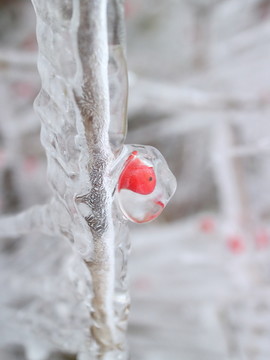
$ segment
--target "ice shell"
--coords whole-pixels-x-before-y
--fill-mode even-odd
[[[128,145],[128,155],[119,177],[117,188],[117,197],[121,211],[126,218],[131,221],[137,223],[143,223],[151,221],[158,217],[165,207],[175,191],[176,187],[176,181],[174,176],[169,169],[165,160],[158,150],[149,146]]]

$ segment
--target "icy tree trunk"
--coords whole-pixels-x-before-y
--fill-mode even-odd
[[[112,119],[115,123],[110,123],[110,95],[112,111],[116,91],[119,78],[115,76],[115,87],[109,91],[108,66],[109,62],[109,50],[108,41],[113,41],[116,46],[120,45],[122,30],[122,4],[115,1],[110,4],[109,13],[109,37],[107,23],[107,0],[91,1],[85,0],[71,1],[33,0],[37,18],[37,35],[39,47],[39,70],[42,81],[42,89],[36,103],[36,108],[42,120],[42,128],[41,139],[46,151],[48,160],[48,178],[54,190],[57,206],[54,220],[61,233],[72,240],[80,253],[91,275],[92,282],[91,325],[89,336],[89,342],[81,352],[80,359],[126,359],[125,334],[128,304],[128,296],[123,296],[126,292],[125,270],[126,256],[129,247],[123,236],[116,240],[115,236],[116,232],[126,234],[126,225],[116,211],[113,219],[112,204],[115,181],[111,173],[116,154],[120,152],[125,136],[125,116],[116,118],[121,111],[113,110]],[[123,82],[122,100],[118,106],[125,105],[126,78]],[[118,59],[124,61],[123,57],[112,56],[116,69]],[[115,254],[121,263],[115,264]],[[121,277],[116,282],[116,274]],[[125,67],[119,64],[120,71]],[[109,127],[112,135],[109,140]]]

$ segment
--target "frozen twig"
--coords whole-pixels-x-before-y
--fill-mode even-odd
[[[114,245],[114,233],[111,209],[112,203],[112,187],[109,177],[109,171],[113,159],[108,136],[110,116],[108,77],[108,57],[106,1],[92,2],[85,0],[77,7],[79,24],[78,31],[78,55],[81,65],[79,69],[80,79],[75,82],[83,87],[75,87],[75,96],[82,119],[84,132],[89,155],[87,166],[90,176],[90,190],[78,199],[89,207],[89,213],[85,216],[93,237],[94,247],[92,259],[86,263],[91,273],[93,285],[92,315],[94,322],[91,329],[92,335],[100,347],[100,355],[102,359],[106,352],[117,349],[115,334],[114,311],[113,301],[115,272]]]
[[[229,122],[222,121],[224,122],[218,122],[212,129],[212,136],[213,170],[217,186],[221,209],[225,221],[230,228],[230,231],[237,231],[241,228],[245,228],[250,217],[248,211],[243,183],[241,181],[239,164],[237,163],[235,159],[230,157],[229,153],[233,145],[233,134]]]
[[[211,51],[211,56],[210,60],[213,65],[220,62],[222,60],[227,59],[231,59],[233,55],[238,54],[242,52],[262,45],[265,46],[268,44],[270,36],[270,26],[268,22],[265,22],[261,24],[246,30],[235,36],[226,42],[214,47]]]
[[[130,141],[136,142],[139,137],[142,142],[154,142],[160,139],[168,139],[177,135],[179,136],[193,133],[199,130],[210,128],[216,124],[225,121],[228,117],[228,113],[220,111],[209,111],[203,112],[197,111],[187,112],[179,112],[179,114],[174,114],[173,116],[169,116],[165,113],[158,123],[149,121],[145,123],[143,134],[140,128],[136,128],[129,130],[129,137]],[[269,151],[269,145],[266,140],[265,142],[255,142],[245,146],[245,149],[240,150],[239,147],[235,148],[228,152],[228,156],[244,156],[245,151],[247,156],[250,153],[254,154]],[[241,115],[248,119],[252,119],[252,116],[257,116],[261,113],[261,109],[255,112],[245,111],[241,112]],[[239,117],[233,112],[232,118],[230,122],[233,124],[237,124],[241,121],[241,117]],[[270,112],[266,111],[264,112],[267,114]],[[241,151],[243,155],[239,155]]]
[[[112,170],[115,158],[121,150],[126,133],[127,75],[123,44],[124,40],[123,21],[123,2],[115,0],[107,7],[107,0],[57,2],[44,0],[33,0],[37,18],[37,38],[39,46],[39,57],[38,64],[42,85],[40,93],[35,102],[35,107],[41,119],[41,140],[46,152],[48,161],[48,178],[54,194],[51,203],[47,205],[34,207],[20,214],[6,217],[0,220],[2,237],[17,237],[34,230],[56,235],[63,235],[74,243],[91,274],[92,282],[92,303],[89,304],[91,325],[89,340],[79,351],[80,359],[97,359],[126,358],[125,343],[125,333],[129,301],[127,293],[126,279],[126,264],[129,245],[126,241],[126,225],[121,216],[117,216],[117,207],[114,208],[114,218],[112,212],[112,202],[116,179],[112,179]],[[7,53],[0,60],[10,65],[15,56]],[[118,252],[120,256],[117,268],[115,262],[115,256]],[[26,58],[25,63],[32,65],[32,58]]]
[[[257,110],[262,108],[269,107],[270,103],[268,97],[258,94],[254,95],[253,93],[249,92],[245,94],[231,93],[233,94],[223,93],[216,93],[199,90],[195,88],[174,85],[149,79],[140,78],[135,76],[131,88],[131,92],[133,101],[130,105],[130,112],[133,114],[142,109],[147,112],[153,111],[161,113],[174,114],[179,113],[179,111],[188,110],[216,111],[217,110],[223,111],[234,110],[238,111],[249,110]]]
[[[65,211],[62,206],[58,203],[53,202],[42,206],[34,206],[29,209],[22,212],[16,215],[4,216],[0,218],[0,227],[1,231],[0,236],[2,238],[17,238],[24,235],[28,234],[30,232],[34,232],[43,233],[49,235],[61,235],[65,233],[64,228],[64,223],[62,227],[59,220],[58,223],[55,218],[56,216],[56,209],[61,212]]]

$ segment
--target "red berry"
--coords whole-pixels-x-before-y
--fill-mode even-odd
[[[262,248],[266,248],[269,244],[269,235],[267,231],[263,229],[262,228],[255,236],[255,240],[257,248],[262,249]]]
[[[200,228],[202,232],[208,233],[212,232],[215,228],[215,224],[213,220],[210,218],[203,218],[205,219],[201,219],[200,224]]]
[[[37,169],[38,165],[38,161],[36,157],[32,156],[28,156],[24,161],[23,166],[24,173],[25,172],[29,174],[30,174],[34,173]]]
[[[244,252],[245,248],[245,245],[243,240],[240,236],[236,235],[232,236],[230,236],[227,240],[227,244],[230,250],[234,253],[239,253],[237,254]]]
[[[137,151],[134,151],[129,157],[119,179],[118,190],[126,189],[143,195],[148,195],[154,191],[156,184],[156,176],[153,168],[146,165],[142,160],[137,157]]]

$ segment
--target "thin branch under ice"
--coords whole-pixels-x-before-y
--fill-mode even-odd
[[[127,72],[123,44],[124,40],[123,21],[123,1],[113,1],[107,10],[107,0],[91,1],[85,0],[56,2],[52,0],[33,0],[37,18],[37,37],[39,48],[38,66],[42,84],[42,88],[35,102],[35,108],[41,119],[41,140],[46,152],[48,163],[48,179],[53,191],[53,198],[50,204],[32,208],[20,214],[2,219],[0,225],[3,237],[17,237],[31,231],[36,230],[50,234],[64,236],[73,242],[90,272],[92,280],[92,301],[89,305],[90,310],[91,326],[88,343],[83,345],[79,352],[79,359],[126,359],[125,334],[129,304],[126,277],[127,256],[129,251],[129,244],[126,240],[127,230],[126,223],[119,215],[117,206],[112,214],[114,186],[117,180],[112,178],[112,170],[115,158],[121,151],[126,133],[127,83]]]
[[[85,217],[91,231],[93,238],[94,247],[92,259],[86,263],[91,273],[93,286],[92,315],[94,322],[90,332],[100,347],[100,355],[116,348],[113,299],[114,287],[114,271],[115,267],[114,258],[114,233],[111,209],[112,200],[111,198],[112,190],[108,175],[111,163],[113,159],[109,143],[108,133],[110,120],[109,109],[108,62],[107,28],[106,19],[106,1],[91,3],[87,1],[81,1],[78,17],[79,22],[78,33],[78,57],[80,61],[79,72],[79,77],[76,81],[75,96],[82,119],[84,132],[89,154],[87,161],[87,168],[89,172],[90,188],[86,194],[76,199],[89,206],[89,212]]]
[[[114,351],[120,351],[124,348],[122,332],[117,327],[114,307],[116,283],[115,278],[115,237],[114,220],[112,214],[112,198],[114,183],[110,173],[114,159],[109,140],[110,110],[110,100],[108,76],[108,64],[109,60],[107,18],[107,0],[90,2],[86,0],[61,3],[57,4],[53,1],[38,0],[34,1],[37,17],[37,35],[39,46],[39,69],[42,81],[42,90],[36,102],[36,108],[42,120],[41,140],[46,150],[48,161],[48,177],[56,196],[68,211],[69,230],[75,244],[84,244],[85,248],[90,246],[93,252],[85,254],[84,259],[92,278],[91,330],[92,338],[82,351],[87,359],[95,356],[101,360],[113,355]],[[120,357],[124,359],[124,352]]]

